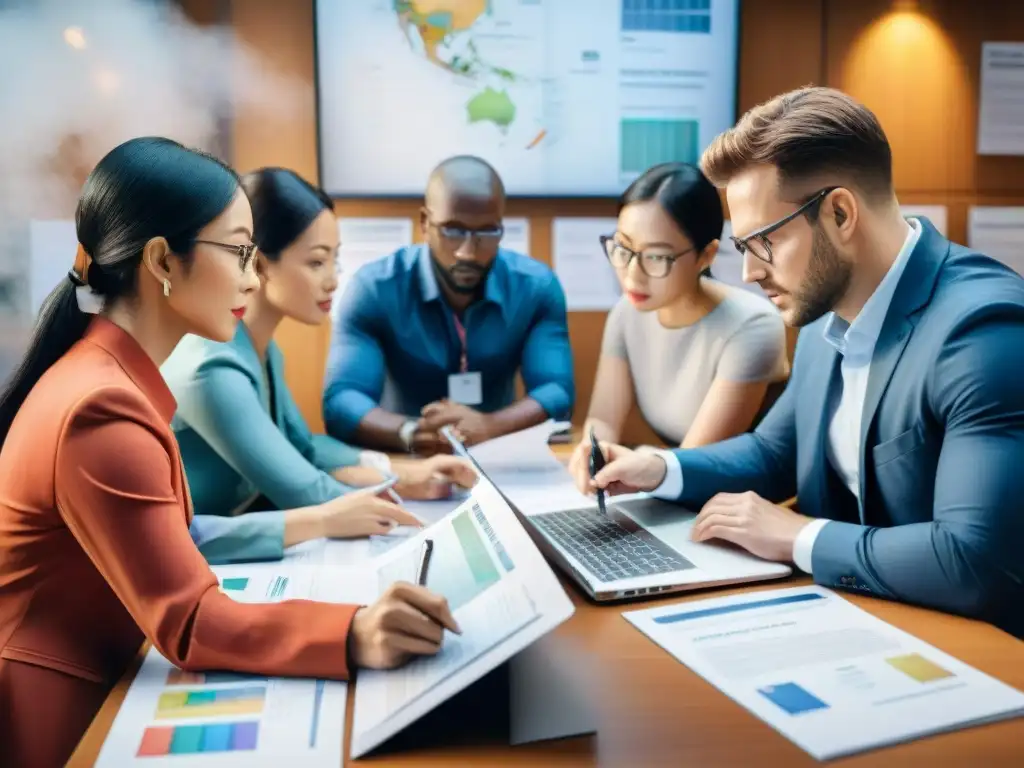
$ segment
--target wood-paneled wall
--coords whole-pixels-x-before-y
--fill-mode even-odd
[[[1024,3],[1008,3],[1003,0],[858,0],[742,0],[738,102],[740,113],[777,94],[806,84],[826,84],[841,88],[876,110],[894,149],[896,187],[901,203],[947,205],[950,238],[965,242],[968,210],[974,204],[1024,205],[1024,158],[981,157],[975,154],[981,42],[985,40],[1024,40]],[[234,162],[241,172],[265,165],[288,166],[311,179],[317,178],[316,121],[312,90],[314,72],[313,1],[229,0],[229,15],[240,42],[282,72],[307,84],[309,108],[285,114],[267,107],[248,107],[235,117],[232,136]],[[285,324],[278,336],[287,358],[287,377],[299,404],[314,430],[321,428],[320,395],[330,328]],[[614,216],[614,200],[510,200],[509,215],[531,218],[531,256],[550,263],[551,221],[554,216]],[[574,353],[577,390],[576,422],[585,419],[604,323],[604,313],[570,313],[569,326]],[[339,201],[339,215],[416,217],[417,201]],[[653,439],[645,424],[634,413],[626,438],[639,441]]]

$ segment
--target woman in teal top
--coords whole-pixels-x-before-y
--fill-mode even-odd
[[[160,369],[179,405],[172,425],[181,449],[196,515],[191,533],[210,562],[280,558],[285,546],[324,535],[346,537],[386,531],[394,523],[417,524],[406,512],[366,493],[345,496],[356,488],[381,482],[385,473],[397,475],[396,493],[411,499],[439,498],[451,492],[452,484],[471,486],[477,477],[469,464],[450,455],[391,463],[385,455],[354,448],[325,435],[312,435],[285,383],[283,357],[272,336],[285,316],[309,325],[322,323],[329,312],[332,295],[337,286],[336,255],[340,243],[331,199],[290,171],[264,168],[242,179],[253,209],[260,290],[252,297],[233,341],[222,344],[187,335]]]

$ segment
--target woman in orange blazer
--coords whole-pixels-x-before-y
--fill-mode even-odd
[[[118,146],[101,161],[86,182],[76,215],[80,248],[75,267],[44,304],[31,345],[0,403],[0,763],[25,768],[63,766],[109,691],[147,637],[169,661],[188,670],[217,669],[272,675],[347,679],[351,666],[392,667],[413,655],[437,652],[445,629],[458,631],[445,600],[411,584],[396,585],[373,606],[335,605],[299,600],[264,605],[240,604],[225,595],[188,533],[192,512],[179,453],[169,425],[176,405],[157,368],[187,332],[222,341],[231,340],[248,296],[258,285],[252,266],[252,213],[234,172],[215,160],[165,139],[142,138]],[[90,319],[78,302],[100,299],[100,316]]]

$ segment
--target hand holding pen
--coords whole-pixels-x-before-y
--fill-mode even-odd
[[[359,610],[354,617],[350,638],[353,658],[359,666],[378,668],[393,668],[407,661],[413,655],[435,655],[442,646],[445,629],[457,634],[462,634],[444,597],[430,592],[426,587],[434,546],[432,539],[424,539],[417,562],[415,577],[417,584],[401,582],[393,584],[374,605]]]
[[[294,510],[291,514],[308,510],[313,512],[317,526],[316,535],[307,538],[318,538],[322,537],[338,539],[363,537],[388,533],[397,526],[407,526],[422,527],[423,521],[401,508],[398,504],[381,496],[390,490],[390,486],[380,485],[357,490],[338,497],[315,507]]]
[[[595,434],[592,424],[589,433],[590,450],[589,463],[589,472],[591,480],[595,478],[597,474],[605,465],[605,458]],[[602,514],[607,514],[605,500],[605,491],[601,488],[596,488],[596,495],[599,509]]]

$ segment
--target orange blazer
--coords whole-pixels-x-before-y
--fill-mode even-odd
[[[96,317],[83,338],[40,379],[18,413],[0,455],[0,765],[47,768],[64,764],[115,682],[147,637],[169,661],[187,670],[222,669],[261,674],[345,679],[348,675],[346,639],[356,607],[295,600],[263,605],[241,604],[226,596],[190,537],[189,527],[192,511],[177,445],[169,424],[177,406],[155,364],[131,336],[107,320]]]

